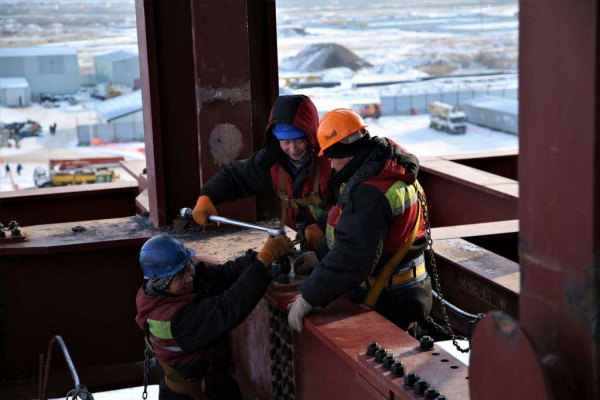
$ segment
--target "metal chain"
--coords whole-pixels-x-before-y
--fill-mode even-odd
[[[150,361],[152,353],[150,346],[146,343],[146,348],[144,353],[145,357],[143,369],[143,382],[144,390],[142,396],[143,399],[146,400],[148,396],[148,392],[147,390],[149,379],[149,373]]]
[[[438,324],[429,316],[426,320],[437,329],[451,338],[453,344],[457,350],[463,353],[468,353],[471,348],[471,343],[474,327],[486,315],[481,313],[473,320],[469,322],[468,327],[467,336],[457,335],[453,332],[444,302],[443,295],[441,289],[440,279],[438,274],[432,237],[428,210],[426,200],[421,191],[418,191],[418,198],[421,205],[425,221],[428,249],[430,264],[440,302],[440,306],[445,326]],[[468,346],[465,348],[460,347],[458,340],[464,340],[468,341]]]

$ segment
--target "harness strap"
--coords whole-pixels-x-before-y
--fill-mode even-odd
[[[297,199],[291,198],[287,192],[287,182],[286,182],[284,169],[280,166],[278,168],[278,189],[277,193],[282,202],[281,209],[282,207],[281,227],[285,226],[288,210],[289,208],[296,209],[303,207],[308,207],[312,205],[319,205],[323,203],[323,201],[318,192],[320,180],[322,165],[324,161],[322,157],[319,163],[318,162],[316,167],[313,185],[313,190],[309,196]]]
[[[421,217],[421,208],[418,206],[418,215],[408,241],[403,244],[393,256],[386,263],[379,274],[375,283],[371,287],[363,302],[366,305],[371,308],[375,305],[381,292],[388,282],[396,266],[405,256],[414,243],[420,225]]]

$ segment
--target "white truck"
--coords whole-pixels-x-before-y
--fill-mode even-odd
[[[427,110],[430,114],[430,127],[434,129],[453,134],[464,134],[467,128],[466,125],[467,118],[465,113],[461,111],[457,107],[440,102],[432,102],[427,106]]]

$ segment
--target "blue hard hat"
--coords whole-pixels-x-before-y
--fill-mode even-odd
[[[298,139],[306,136],[305,132],[300,129],[293,126],[289,124],[274,124],[272,128],[273,133],[277,139],[282,140]]]
[[[192,258],[195,254],[195,251],[187,248],[180,241],[168,236],[155,236],[147,241],[142,247],[140,254],[140,262],[144,275],[144,279],[157,279],[176,274],[182,270]]]

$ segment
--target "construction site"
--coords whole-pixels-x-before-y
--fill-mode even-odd
[[[276,190],[217,206],[219,224],[197,225],[191,212],[207,182],[234,161],[247,159],[264,147],[272,108],[281,94],[275,0],[135,0],[145,151],[145,160],[106,156],[82,159],[56,158],[49,161],[48,170],[36,170],[34,189],[0,192],[0,399],[156,399],[165,384],[163,364],[150,358],[144,332],[136,324],[136,295],[146,283],[140,265],[140,250],[151,239],[161,235],[179,240],[189,251],[194,261],[220,265],[264,246],[271,236],[288,236],[296,246],[294,254],[275,260],[268,270],[273,280],[247,318],[226,336],[235,368],[230,371],[245,399],[484,399],[600,399],[600,132],[599,119],[600,9],[597,1],[563,2],[520,1],[518,16],[518,114],[509,103],[511,140],[518,140],[518,149],[419,156],[418,182],[426,194],[428,254],[424,273],[432,278],[433,308],[421,335],[403,329],[373,309],[344,295],[304,316],[301,333],[291,326],[290,306],[302,298],[301,287],[311,276],[295,274],[294,262],[306,249],[305,225],[280,222],[287,199]],[[465,114],[453,105],[438,103],[431,108],[431,127],[460,138],[467,131]],[[357,106],[356,112],[373,119],[381,115],[382,103]],[[129,179],[119,179],[112,170],[118,166]],[[184,398],[209,399],[204,393]]]

